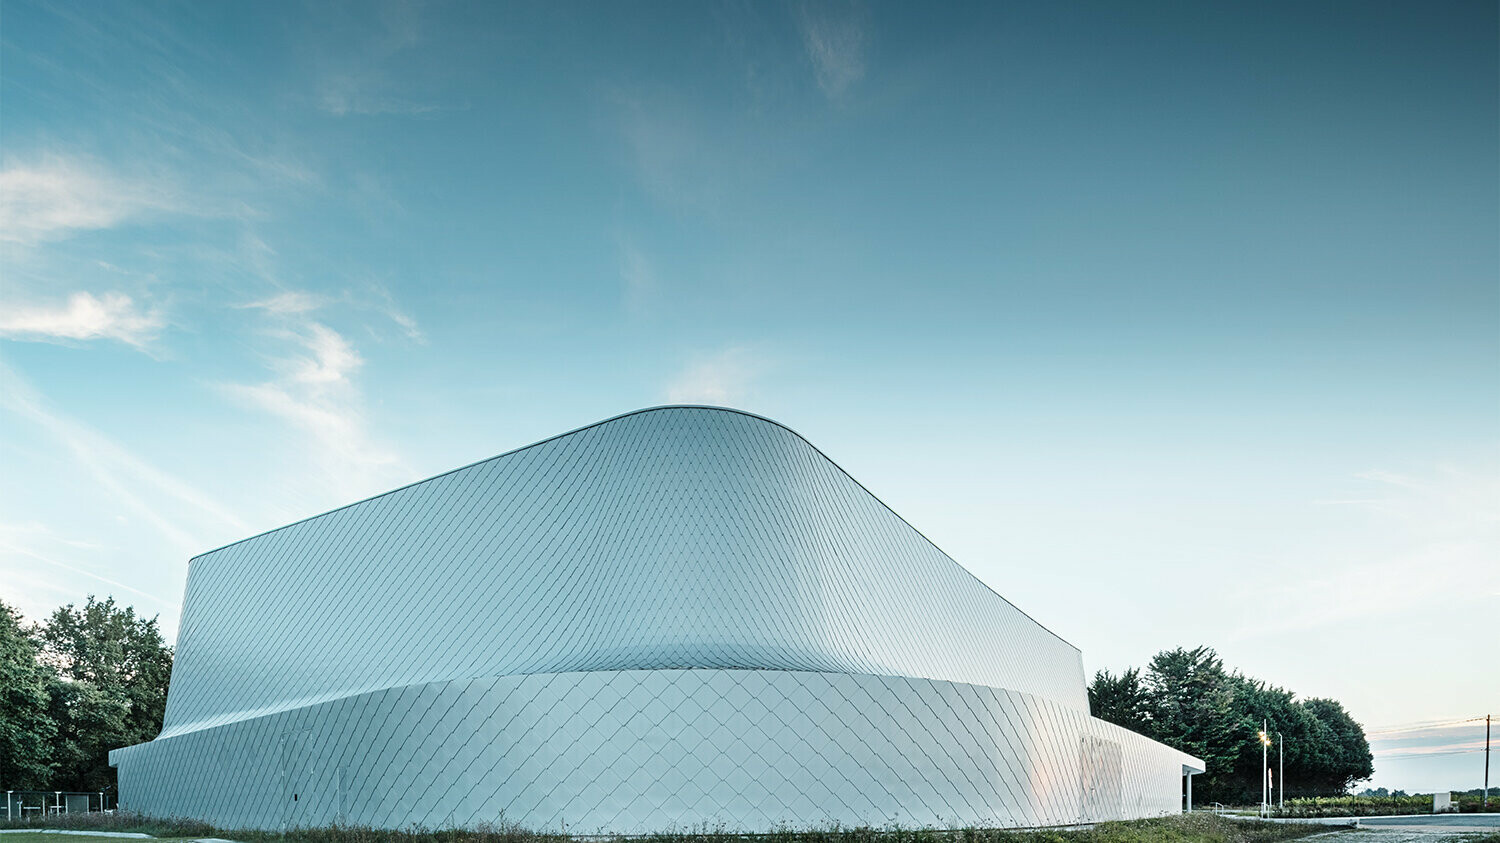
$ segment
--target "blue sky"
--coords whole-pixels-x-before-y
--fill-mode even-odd
[[[721,403],[769,415],[801,432],[983,580],[1083,650],[1087,670],[1141,664],[1160,648],[1210,643],[1234,666],[1307,695],[1335,696],[1371,729],[1500,712],[1500,353],[1496,6],[1492,3],[993,3],[931,7],[856,3],[500,4],[44,4],[7,1],[0,19],[0,595],[33,617],[90,593],[112,593],[174,628],[190,554],[629,409],[669,402]],[[1471,726],[1379,742],[1375,784],[1410,789],[1479,786]]]

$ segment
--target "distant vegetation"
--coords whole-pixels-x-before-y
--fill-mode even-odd
[[[81,609],[70,604],[57,610],[43,623],[25,626],[16,611],[0,601],[0,780],[8,790],[115,791],[115,771],[108,766],[108,750],[152,739],[161,731],[173,652],[165,643],[154,619],[137,618],[133,608],[117,606],[112,597],[100,602],[91,595]]]
[[[1277,809],[1273,815],[1280,817],[1301,818],[1419,814],[1430,814],[1433,806],[1433,794],[1400,795],[1366,795],[1335,797],[1288,798],[1284,809]],[[1480,791],[1454,795],[1460,813],[1475,813],[1484,810]],[[1500,795],[1492,793],[1488,811],[1500,814]]]
[[[1343,796],[1355,783],[1373,776],[1373,759],[1363,730],[1336,700],[1316,698],[1298,701],[1292,692],[1236,672],[1227,672],[1214,649],[1202,647],[1159,652],[1143,671],[1131,668],[1118,675],[1099,670],[1088,689],[1092,714],[1204,759],[1207,772],[1194,778],[1194,798],[1197,803],[1251,804],[1261,801],[1261,747],[1256,734],[1265,720],[1273,737],[1279,732],[1285,737],[1285,773],[1288,797]],[[1275,744],[1269,750],[1269,763],[1279,777]]]

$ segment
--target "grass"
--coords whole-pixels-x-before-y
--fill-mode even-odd
[[[0,828],[10,829],[21,828],[98,831],[102,832],[143,833],[162,838],[190,838],[224,836],[219,830],[206,823],[188,820],[157,819],[127,812],[105,813],[94,812],[83,814],[65,814],[49,816],[43,819],[0,821]],[[0,843],[36,843],[30,834],[0,834]],[[86,843],[87,837],[70,838],[51,835],[42,837],[39,843],[59,843],[64,840],[75,840],[79,843]]]
[[[710,828],[665,832],[635,837],[605,837],[607,841],[638,843],[1276,843],[1330,830],[1326,826],[1234,820],[1203,813],[1149,819],[1101,823],[1087,829],[1000,830],[972,828],[952,831],[927,829],[869,828],[777,829],[765,834],[741,834]],[[125,813],[108,815],[96,814],[49,817],[44,822],[30,825],[0,823],[1,826],[147,833],[165,839],[223,837],[247,843],[572,843],[573,838],[557,833],[536,832],[509,825],[436,831],[375,829],[356,827],[296,829],[284,835],[278,832],[224,830],[193,821],[163,820]],[[41,833],[0,835],[0,843],[59,843],[66,839]],[[88,838],[71,838],[84,843]]]
[[[45,831],[25,831],[20,834],[7,834],[0,838],[7,843],[64,843],[68,841],[76,840],[80,843],[91,839],[88,837],[60,837],[56,834],[49,834]],[[158,837],[165,843],[174,840],[192,840],[192,837]],[[127,843],[131,840],[139,840],[138,837],[127,838],[122,836],[117,843]],[[109,837],[96,837],[91,840],[99,840],[99,843],[108,843]]]

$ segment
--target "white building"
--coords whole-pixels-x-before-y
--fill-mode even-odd
[[[164,729],[155,741],[113,751],[123,809],[194,818],[233,828],[338,824],[441,827],[503,822],[574,832],[646,832],[708,823],[746,830],[823,825],[1035,826],[1178,812],[1184,773],[1202,771],[1200,760],[1090,716],[1080,653],[974,578],[801,437],[779,424],[743,412],[703,407],[665,407],[627,414],[209,552],[191,563]]]

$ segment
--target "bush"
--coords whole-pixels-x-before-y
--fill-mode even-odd
[[[1360,796],[1293,798],[1286,800],[1286,806],[1273,810],[1273,816],[1295,818],[1340,817],[1425,814],[1432,813],[1433,794],[1414,794],[1398,796]],[[1460,812],[1469,813],[1481,812],[1482,807],[1482,795],[1458,794],[1456,800]],[[1500,795],[1492,793],[1488,812],[1500,812]]]

